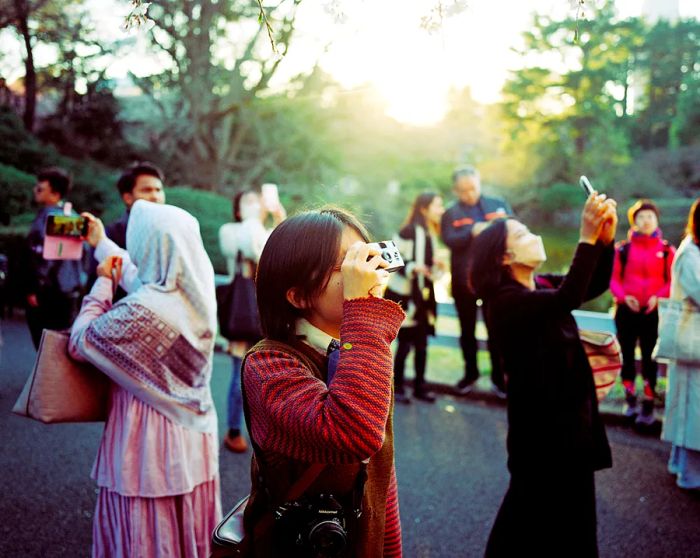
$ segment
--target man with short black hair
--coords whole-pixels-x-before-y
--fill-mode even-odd
[[[45,260],[43,254],[46,222],[49,215],[64,215],[64,199],[71,187],[71,178],[65,170],[57,167],[45,168],[37,174],[37,182],[33,190],[35,203],[39,206],[39,210],[31,226],[27,241],[26,265],[22,285],[25,290],[26,314],[27,321],[35,348],[38,348],[43,329],[65,329],[71,326],[78,309],[82,285],[82,262],[78,260]]]
[[[501,198],[482,196],[479,172],[474,167],[466,166],[455,170],[452,176],[453,188],[457,201],[445,211],[442,218],[441,231],[443,240],[451,251],[452,292],[461,328],[460,343],[465,364],[464,378],[455,387],[460,394],[469,393],[479,376],[477,361],[477,343],[475,332],[477,317],[477,298],[468,287],[467,275],[469,262],[469,252],[473,236],[477,235],[487,226],[489,221],[513,215],[512,209],[506,201]],[[500,397],[505,397],[506,388],[499,354],[491,339],[488,340],[492,366],[492,389]]]
[[[121,248],[126,249],[126,234],[130,210],[135,201],[140,199],[161,204],[165,204],[164,175],[162,170],[151,162],[141,161],[133,164],[123,171],[117,182],[117,188],[125,206],[125,211],[119,219],[105,226],[105,232],[108,238],[114,242]],[[96,271],[97,263],[93,256],[90,266],[90,285],[94,284],[97,277]],[[124,297],[126,293],[120,286],[114,296],[114,302]]]
[[[126,231],[130,209],[134,202],[139,199],[161,204],[165,203],[164,182],[164,175],[161,169],[152,163],[144,161],[133,164],[124,171],[117,182],[117,188],[127,209],[120,219],[106,226],[105,230],[108,237],[122,248],[126,249]]]

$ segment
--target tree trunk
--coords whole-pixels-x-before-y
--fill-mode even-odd
[[[29,10],[26,0],[15,0],[15,4],[20,32],[23,37],[26,51],[25,66],[25,102],[23,120],[26,129],[31,132],[33,131],[35,119],[37,90],[36,73],[33,56],[33,52],[28,24]]]

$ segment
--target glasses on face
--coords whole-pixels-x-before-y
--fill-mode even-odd
[[[42,192],[46,190],[46,187],[40,184],[36,184],[34,187],[34,191],[37,192]]]

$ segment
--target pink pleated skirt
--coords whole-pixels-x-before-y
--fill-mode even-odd
[[[208,558],[212,533],[221,516],[219,501],[219,475],[214,479],[199,485],[192,492],[181,495],[156,498],[126,497],[100,487],[93,526],[92,558]]]
[[[220,491],[218,467],[218,439],[217,434],[196,432],[174,423],[127,391],[113,384],[109,414],[92,474],[99,488],[93,524],[92,558],[208,558],[212,532],[221,517]]]

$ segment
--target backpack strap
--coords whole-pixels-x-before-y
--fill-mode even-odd
[[[669,274],[668,266],[668,262],[670,251],[670,245],[667,240],[663,240],[663,247],[664,269],[664,283],[668,283],[670,279]]]
[[[629,254],[630,247],[630,243],[626,240],[621,240],[617,247],[617,251],[619,255],[620,265],[620,280],[624,277],[625,270]]]

